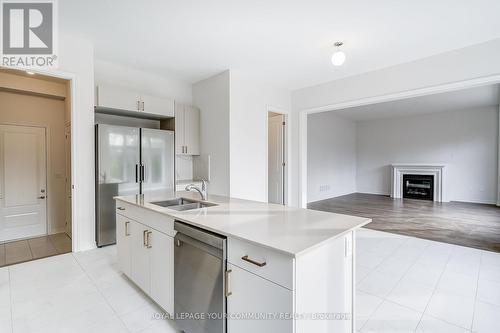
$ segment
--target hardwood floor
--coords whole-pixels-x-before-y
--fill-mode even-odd
[[[367,228],[453,244],[492,251],[500,252],[500,207],[493,205],[455,202],[445,203],[438,203],[427,201],[406,199],[402,200],[380,195],[355,193],[348,195],[307,204],[308,208],[317,210],[372,218],[373,222],[367,225]]]

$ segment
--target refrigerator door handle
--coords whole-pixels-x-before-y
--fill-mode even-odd
[[[140,171],[141,169],[141,182],[145,182],[145,168],[144,164],[141,164],[140,169],[141,167]]]
[[[137,163],[135,166],[135,182],[138,183],[139,183],[139,166]]]

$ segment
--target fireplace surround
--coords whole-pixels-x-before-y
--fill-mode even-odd
[[[404,188],[404,175],[423,176],[433,176],[433,180],[432,199],[427,199],[437,202],[449,202],[446,186],[446,175],[447,165],[443,164],[402,164],[391,164],[391,197],[396,199],[403,198]],[[422,177],[426,178],[430,179],[430,177]]]

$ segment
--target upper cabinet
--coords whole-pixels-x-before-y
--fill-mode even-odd
[[[117,115],[121,110],[124,115],[134,115],[133,113],[144,115],[150,115],[154,117],[174,117],[174,101],[170,99],[150,95],[119,87],[107,85],[99,85],[96,90],[96,101],[95,105],[100,108],[117,110]]]
[[[175,132],[176,154],[181,155],[200,155],[200,110],[194,106],[184,105],[176,102],[175,107]]]

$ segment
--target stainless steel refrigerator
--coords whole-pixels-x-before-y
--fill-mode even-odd
[[[174,177],[174,158],[175,154],[174,141],[174,131],[98,124],[95,126],[96,164],[96,242],[98,247],[116,243],[116,228],[114,196],[134,195],[153,191],[174,190],[175,186]]]

